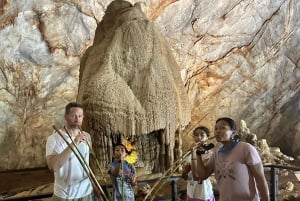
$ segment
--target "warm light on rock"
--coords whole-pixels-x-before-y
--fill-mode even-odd
[[[279,147],[282,153],[296,157],[300,155],[300,110],[299,106],[300,94],[299,88],[300,78],[300,34],[299,30],[300,22],[299,1],[272,0],[236,1],[207,0],[201,1],[187,0],[183,1],[165,0],[133,1],[129,2],[133,4],[138,2],[144,13],[157,28],[169,45],[182,73],[183,82],[192,110],[192,125],[201,123],[212,129],[217,118],[223,116],[232,116],[237,122],[243,118],[248,124],[249,129],[256,134],[258,140],[264,138],[271,147]],[[67,102],[76,100],[78,94],[80,61],[88,48],[94,43],[104,39],[95,37],[97,24],[101,22],[108,5],[113,1],[81,1],[77,0],[63,1],[51,1],[41,0],[21,1],[14,0],[0,2],[0,142],[0,170],[45,166],[45,141],[52,131],[52,124],[63,125],[63,108]],[[127,48],[121,61],[131,63],[126,58],[141,62],[139,57],[125,57],[132,53]],[[124,87],[120,92],[134,98],[127,93],[132,89]],[[105,25],[107,29],[112,25],[109,19]],[[121,80],[112,74],[110,78]],[[137,103],[135,108],[142,108]],[[124,77],[127,76],[123,68]],[[99,55],[99,61],[103,56]],[[183,140],[183,146],[187,143]]]

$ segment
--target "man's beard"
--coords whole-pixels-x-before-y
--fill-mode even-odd
[[[71,129],[81,128],[80,127],[82,126],[79,124],[70,124],[67,126]]]

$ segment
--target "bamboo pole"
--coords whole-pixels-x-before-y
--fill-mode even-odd
[[[89,148],[90,152],[94,158],[96,162],[96,165],[99,170],[104,182],[105,187],[107,188],[108,184],[104,174],[102,170],[99,162],[96,155],[94,150],[91,145],[92,144],[87,143],[87,144]],[[80,126],[78,126],[78,128],[80,132],[80,134],[84,134],[82,133],[84,132]],[[112,198],[109,192],[108,195],[108,199],[111,200],[112,200]]]
[[[105,185],[107,185],[107,183],[106,179],[102,170],[99,162],[96,156],[95,152],[90,144],[88,142],[88,146],[90,150],[92,155],[95,159],[96,161],[96,165],[97,167],[100,171],[101,175],[103,178]],[[83,129],[82,131],[81,127],[78,127],[78,128],[80,132],[81,135],[83,133]]]

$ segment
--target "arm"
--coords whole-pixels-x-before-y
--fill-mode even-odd
[[[58,154],[56,154],[50,155],[46,157],[47,163],[49,169],[55,172],[56,171],[60,169],[63,165],[69,158],[72,152],[71,148],[69,147],[67,147],[62,153]]]
[[[197,170],[197,159],[196,150],[194,147],[192,151],[191,164],[191,168],[193,179],[194,180],[198,180],[199,178]]]
[[[111,168],[110,173],[114,176],[118,176],[121,166],[122,161],[120,159],[114,168],[113,166],[112,169]]]
[[[257,187],[261,197],[261,201],[268,201],[270,200],[269,195],[269,191],[266,179],[265,178],[263,166],[261,162],[260,163],[253,165],[248,165],[248,166],[254,177],[257,185]]]
[[[131,178],[131,184],[132,186],[136,186],[137,184],[137,176],[136,175],[132,175]]]
[[[121,168],[122,162],[123,164],[126,157],[126,153],[124,152],[122,153],[119,154],[121,155],[116,155],[116,153],[114,159],[119,161],[118,162],[115,167],[112,167],[110,171],[113,176],[118,176],[119,174],[119,172]]]
[[[80,144],[78,143],[83,142],[87,140],[85,135],[77,135],[74,140],[74,142],[75,144],[71,144],[64,149],[65,150],[58,154],[53,154],[49,155],[46,157],[48,168],[53,171],[58,171],[65,163],[70,157],[72,152],[72,149],[69,147],[71,146],[74,150],[75,145]]]
[[[213,166],[208,163],[204,164],[203,159],[202,161],[202,156],[197,155],[197,170],[198,176],[200,180],[204,180],[208,178],[213,172]]]
[[[187,180],[188,178],[188,174],[191,170],[191,166],[190,163],[188,163],[184,165],[182,171],[182,175],[181,175],[184,180]]]

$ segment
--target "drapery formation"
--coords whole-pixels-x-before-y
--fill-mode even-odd
[[[138,5],[133,6],[125,1],[114,1],[108,7],[102,21],[97,28],[93,46],[89,48],[81,60],[80,81],[78,100],[84,105],[86,113],[85,120],[85,129],[94,136],[94,146],[98,155],[103,163],[110,162],[112,143],[119,138],[128,138],[140,140],[138,136],[152,133],[157,139],[153,145],[157,151],[146,160],[158,159],[158,155],[162,155],[168,167],[174,160],[175,137],[176,131],[190,122],[190,111],[188,99],[180,77],[179,68],[164,38],[155,27],[153,23],[149,21],[141,11]],[[149,149],[143,148],[146,152],[141,154],[150,154]]]

